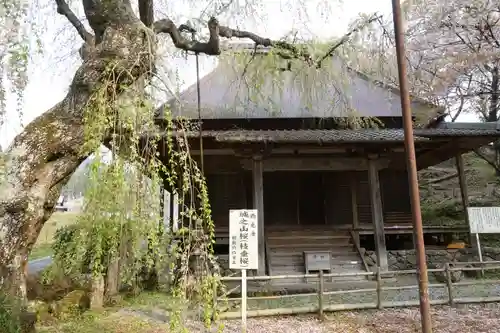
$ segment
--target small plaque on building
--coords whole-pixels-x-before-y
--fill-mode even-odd
[[[305,265],[306,275],[311,271],[331,271],[332,267],[331,262],[331,251],[305,251],[304,253]]]

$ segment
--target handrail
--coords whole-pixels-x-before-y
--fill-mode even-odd
[[[361,248],[357,238],[356,237],[353,230],[351,228],[350,231],[351,238],[353,241],[363,264],[365,271],[369,272],[370,270],[368,265],[361,250]]]

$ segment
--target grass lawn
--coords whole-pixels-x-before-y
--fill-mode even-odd
[[[76,221],[78,214],[71,212],[55,212],[51,217],[45,224],[42,229],[38,239],[29,257],[30,261],[48,256],[52,254],[51,246],[54,240],[54,237],[56,230],[64,226],[72,224]]]
[[[164,323],[158,323],[153,321],[148,318],[142,318],[127,312],[111,311],[107,311],[100,314],[92,313],[87,313],[80,317],[68,320],[56,322],[49,326],[38,326],[38,333],[93,333],[97,332],[104,333],[134,333],[138,332],[151,333],[169,332],[168,325]]]
[[[51,323],[40,323],[37,328],[39,333],[92,333],[96,332],[105,333],[133,333],[137,332],[152,333],[169,332],[169,325],[164,321],[155,319],[151,312],[157,312],[162,316],[167,313],[169,307],[172,303],[170,297],[165,294],[152,292],[150,293],[145,292],[134,298],[125,300],[117,306],[112,308],[108,308],[101,313],[87,312],[80,316],[63,320],[59,320]]]

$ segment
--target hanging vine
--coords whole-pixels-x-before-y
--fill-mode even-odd
[[[194,125],[188,121],[174,121],[169,111],[165,111],[166,127],[162,131],[154,125],[154,109],[147,94],[133,87],[121,92],[121,96],[128,93],[126,103],[119,102],[116,91],[120,91],[120,81],[111,69],[106,80],[94,93],[85,111],[85,144],[82,148],[82,154],[93,152],[93,160],[89,171],[90,183],[86,192],[83,210],[76,224],[58,231],[54,248],[54,267],[60,267],[57,273],[78,278],[84,273],[91,275],[93,281],[104,281],[106,296],[113,296],[120,286],[129,286],[137,290],[145,276],[170,274],[169,292],[181,305],[170,314],[172,331],[185,331],[184,323],[185,305],[191,310],[200,310],[205,324],[208,328],[217,317],[213,292],[222,289],[219,279],[219,268],[213,255],[214,229],[205,179],[197,163],[190,154],[188,141]],[[179,228],[175,231],[163,223],[161,212],[160,192],[163,187],[179,198]],[[100,152],[100,142],[109,142],[112,158],[107,160]]]

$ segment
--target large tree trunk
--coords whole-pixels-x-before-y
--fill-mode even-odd
[[[84,113],[93,106],[92,95],[111,74],[118,78],[117,87],[131,86],[137,78],[149,74],[155,55],[155,37],[153,31],[145,27],[134,14],[128,1],[116,0],[83,0],[85,11],[90,24],[96,34],[95,39],[99,44],[93,44],[94,38],[72,20],[74,16],[65,3],[58,0],[58,11],[69,19],[85,39],[86,43],[82,49],[83,63],[76,72],[67,95],[62,101],[30,123],[21,134],[17,136],[7,151],[6,176],[0,185],[0,288],[25,297],[24,276],[22,264],[36,241],[42,227],[52,213],[61,188],[81,162],[87,157],[82,155],[81,148],[84,143]],[[108,102],[112,107],[116,101],[110,99]]]
[[[127,93],[123,88],[129,88],[139,80],[139,87],[150,76],[154,66],[156,46],[155,32],[168,34],[177,48],[188,51],[210,55],[220,55],[219,37],[230,38],[249,38],[257,45],[279,48],[277,54],[285,59],[299,58],[309,65],[317,67],[353,34],[367,24],[376,20],[379,15],[374,15],[351,30],[323,56],[313,59],[307,48],[262,37],[251,32],[236,30],[219,24],[214,17],[208,21],[209,38],[206,43],[183,38],[181,32],[196,32],[184,23],[177,27],[168,17],[154,22],[153,11],[153,0],[138,0],[140,19],[135,15],[128,0],[81,0],[88,22],[95,35],[89,33],[64,0],[55,0],[58,13],[65,16],[85,42],[80,51],[83,61],[76,73],[65,98],[59,103],[28,125],[22,134],[18,135],[7,151],[6,176],[0,180],[0,287],[3,292],[8,287],[11,292],[24,296],[24,272],[22,267],[45,222],[51,215],[62,187],[86,156],[81,154],[81,148],[84,143],[84,112],[95,107],[96,102],[92,95],[112,77],[116,80],[111,85],[107,84],[107,95],[124,97]],[[108,105],[116,110],[125,105],[109,96]]]

